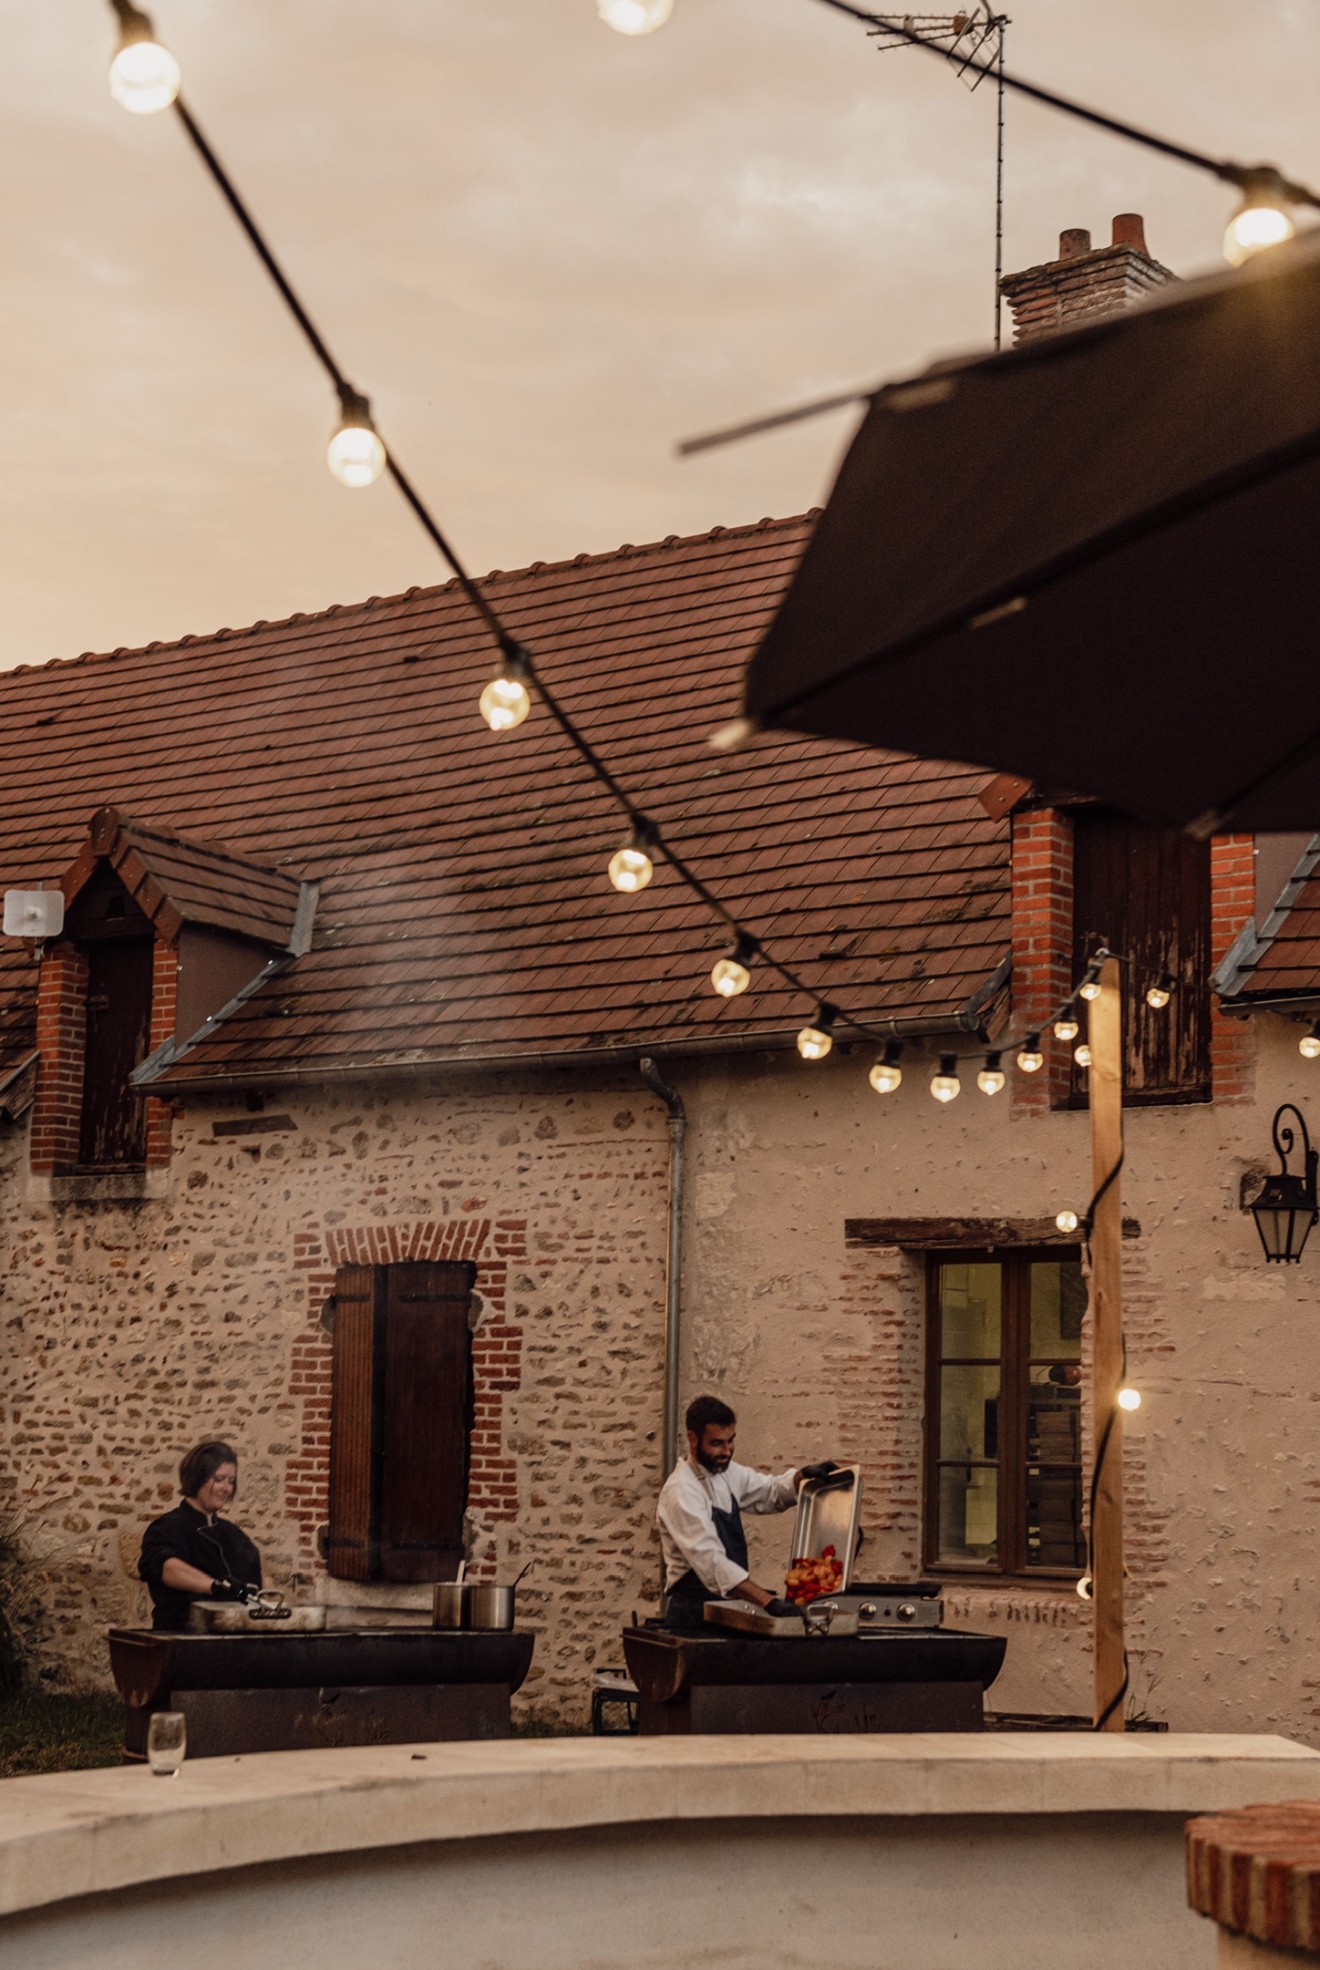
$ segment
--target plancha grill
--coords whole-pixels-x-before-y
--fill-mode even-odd
[[[846,1590],[816,1601],[790,1615],[776,1616],[738,1600],[717,1600],[706,1603],[705,1620],[710,1625],[752,1635],[791,1638],[810,1634],[862,1638],[909,1630],[930,1630],[942,1627],[943,1603],[938,1597],[938,1588],[931,1584],[855,1583]]]

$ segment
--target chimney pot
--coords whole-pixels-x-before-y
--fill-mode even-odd
[[[1060,236],[1058,257],[1061,262],[1085,256],[1091,251],[1091,236],[1088,229],[1074,228],[1063,231]]]
[[[1149,254],[1145,238],[1143,216],[1137,213],[1124,213],[1114,216],[1112,223],[1112,245],[1117,246],[1127,246],[1149,258]]]

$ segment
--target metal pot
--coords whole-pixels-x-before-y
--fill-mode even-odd
[[[468,1587],[467,1626],[473,1629],[510,1631],[514,1628],[515,1608],[515,1587],[482,1584]]]
[[[433,1593],[433,1626],[440,1629],[461,1629],[469,1625],[468,1597],[474,1590],[459,1580],[435,1583]]]

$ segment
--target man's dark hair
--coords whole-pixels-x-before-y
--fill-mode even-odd
[[[701,1441],[707,1426],[727,1427],[736,1424],[736,1413],[719,1398],[711,1395],[703,1395],[694,1399],[687,1408],[684,1425]]]
[[[186,1498],[194,1497],[202,1486],[226,1463],[238,1464],[237,1454],[233,1447],[221,1440],[207,1440],[195,1446],[186,1453],[179,1466],[179,1478],[182,1494]]]

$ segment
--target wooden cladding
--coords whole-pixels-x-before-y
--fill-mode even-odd
[[[1102,944],[1125,957],[1125,1100],[1130,1104],[1209,1100],[1211,1092],[1210,1014],[1211,926],[1210,846],[1174,831],[1158,829],[1102,807],[1086,807],[1074,813],[1074,977],[1079,977],[1095,949]],[[1143,993],[1166,969],[1175,980],[1172,1000],[1162,1011],[1148,1008]],[[1084,1077],[1075,1069],[1072,1102],[1084,1106]]]
[[[331,1421],[328,1568],[339,1579],[415,1582],[450,1577],[462,1553],[472,1407],[471,1353],[468,1314],[474,1267],[468,1262],[411,1262],[380,1266],[343,1265],[336,1275]]]

